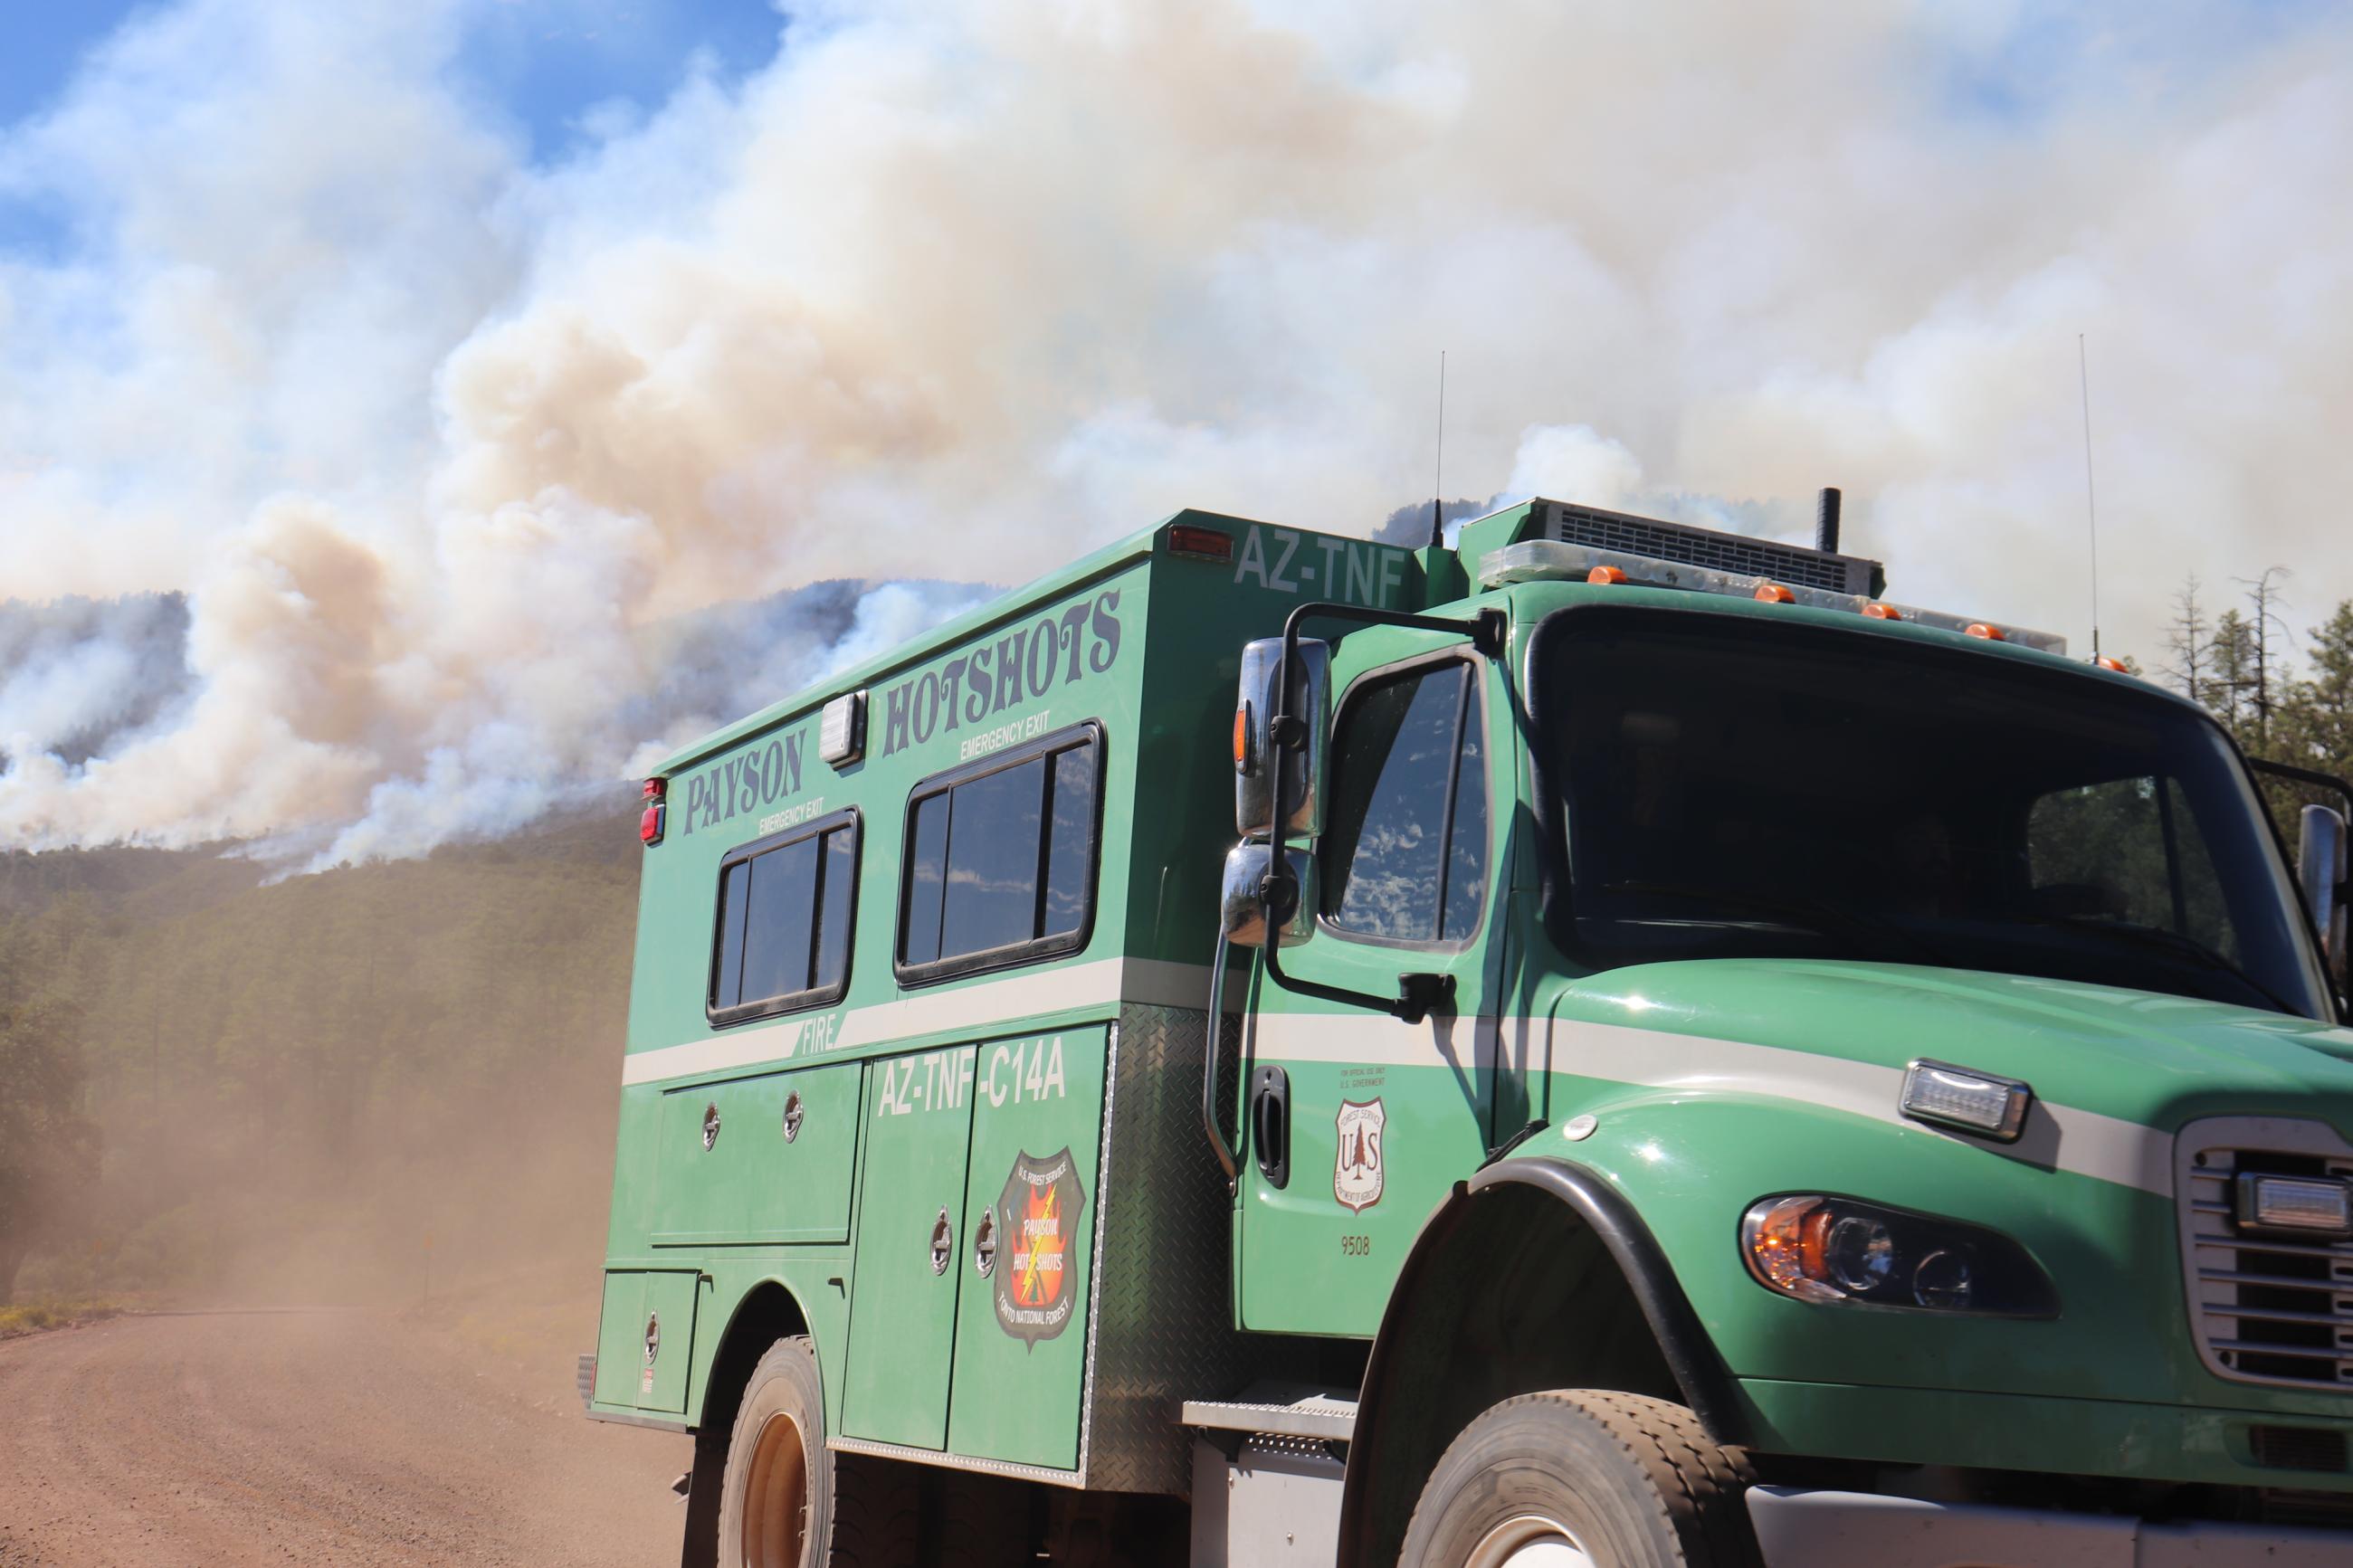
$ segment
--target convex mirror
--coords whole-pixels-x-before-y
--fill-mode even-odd
[[[1277,674],[1282,658],[1283,638],[1272,637],[1250,641],[1243,647],[1233,734],[1236,783],[1236,831],[1247,838],[1266,838],[1273,834],[1277,749],[1272,736]],[[1316,639],[1300,639],[1293,651],[1289,712],[1304,723],[1304,749],[1279,753],[1289,773],[1282,791],[1289,808],[1285,832],[1313,837],[1322,830],[1324,763],[1330,709],[1331,658],[1329,643]]]
[[[1235,946],[1261,949],[1266,943],[1270,911],[1266,909],[1261,891],[1273,863],[1271,845],[1245,842],[1229,850],[1224,865],[1221,900],[1221,926],[1228,940]],[[1288,909],[1271,911],[1282,948],[1295,946],[1312,937],[1316,894],[1314,859],[1309,850],[1286,847],[1285,856],[1295,891]]]

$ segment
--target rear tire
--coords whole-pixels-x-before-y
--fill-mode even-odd
[[[907,1568],[915,1562],[918,1515],[913,1476],[905,1466],[867,1457],[834,1454],[825,1447],[822,1386],[810,1341],[798,1337],[778,1341],[750,1373],[730,1436],[722,1480],[716,1560],[722,1568]]]
[[[1433,1470],[1412,1516],[1399,1560],[1401,1568],[1503,1568],[1505,1563],[1559,1568],[1755,1568],[1759,1561],[1742,1496],[1753,1477],[1741,1455],[1710,1443],[1695,1416],[1685,1407],[1646,1396],[1598,1391],[1554,1391],[1514,1397],[1489,1408],[1452,1441]]]

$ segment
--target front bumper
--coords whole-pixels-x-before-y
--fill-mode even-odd
[[[2353,1492],[2353,1468],[2290,1467],[2267,1461],[2255,1444],[2259,1427],[2285,1428],[2334,1439],[2353,1454],[2353,1414],[2343,1396],[2282,1399],[2277,1408],[2221,1408],[2019,1394],[1747,1379],[1737,1384],[1746,1426],[1742,1444],[1761,1453],[2240,1488]],[[2304,1413],[2324,1404],[2329,1413]]]
[[[2353,1531],[2208,1522],[2153,1523],[2131,1518],[1931,1501],[1869,1494],[1757,1486],[1746,1495],[1766,1568],[2340,1568],[2353,1561]]]

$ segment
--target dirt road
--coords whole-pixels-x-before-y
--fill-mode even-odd
[[[506,1362],[459,1337],[380,1313],[132,1317],[0,1342],[0,1568],[242,1568],[246,1565],[533,1564],[533,1568],[664,1568],[676,1562],[681,1511],[666,1487],[687,1466],[687,1438],[587,1422],[570,1391],[570,1367]]]

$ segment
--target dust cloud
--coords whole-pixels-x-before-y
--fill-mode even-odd
[[[1887,559],[1902,596],[2070,633],[2083,647],[2088,603],[2076,334],[2091,344],[2110,645],[2153,656],[2168,591],[2289,563],[2305,614],[2353,592],[2334,515],[2353,483],[2353,18],[2341,9],[2165,3],[2104,18],[2019,4],[1654,7],[1349,5],[1301,0],[796,6],[774,60],[737,79],[699,66],[651,110],[592,113],[567,151],[536,161],[456,67],[490,0],[296,7],[248,0],[187,0],[138,12],[40,114],[0,132],[0,197],[63,215],[55,246],[0,249],[0,599],[185,595],[183,647],[95,620],[79,666],[0,688],[0,836],[21,847],[256,840],[284,864],[365,863],[526,825],[727,714],[679,686],[681,627],[717,606],[843,579],[870,584],[848,628],[754,627],[719,659],[767,675],[719,694],[740,709],[970,601],[935,582],[1009,582],[1188,503],[1362,534],[1429,489],[1437,352],[1450,353],[1446,489],[1498,500],[1534,491],[1801,536],[1816,486],[1846,488],[1850,547]]]

